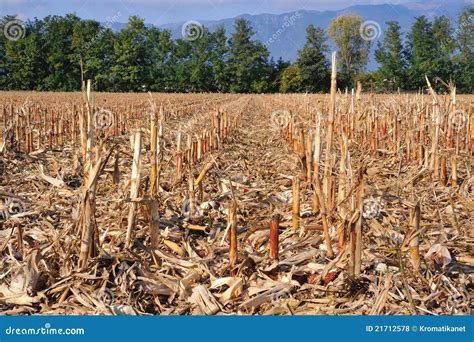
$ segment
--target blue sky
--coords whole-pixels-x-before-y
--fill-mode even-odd
[[[41,18],[47,15],[53,14],[62,15],[73,12],[82,18],[90,18],[105,22],[112,18],[116,21],[125,22],[130,15],[137,15],[144,18],[146,22],[158,25],[191,20],[212,20],[232,17],[244,13],[254,14],[267,13],[281,13],[289,11],[302,9],[315,10],[326,10],[339,9],[359,4],[377,4],[384,3],[399,4],[415,1],[413,0],[276,0],[0,0],[0,16],[8,14],[17,14],[22,19],[37,17]],[[425,2],[428,0],[418,0],[418,2]]]

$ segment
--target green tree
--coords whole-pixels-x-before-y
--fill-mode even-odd
[[[17,29],[18,39],[6,39],[6,35],[1,35],[0,43],[3,47],[0,51],[0,83],[2,88],[9,89],[31,90],[36,89],[41,90],[42,85],[45,75],[45,55],[43,47],[45,43],[41,32],[44,26],[42,21],[36,19],[20,25],[20,22],[14,22],[15,17],[5,17],[2,21],[0,28],[3,31],[8,22],[18,24]]]
[[[364,38],[360,32],[363,22],[362,16],[352,15],[342,15],[333,19],[330,24],[327,33],[338,49],[338,64],[341,74],[338,78],[338,82],[341,86],[348,85],[353,85],[355,76],[359,73],[363,72],[368,61],[370,45],[370,40]]]
[[[191,52],[189,60],[189,68],[190,74],[189,85],[192,91],[215,91],[214,82],[212,58],[213,58],[214,38],[207,29],[203,27],[201,37],[195,40],[190,42],[191,48]]]
[[[169,87],[175,91],[183,91],[188,92],[192,90],[189,83],[190,78],[191,74],[190,69],[190,58],[192,46],[191,46],[190,42],[184,39],[178,39],[175,43],[172,62],[173,70],[172,75],[174,76],[173,81]]]
[[[453,58],[455,66],[455,78],[457,86],[460,92],[470,93],[474,93],[474,27],[473,23],[474,13],[474,7],[466,7],[459,16],[458,21],[458,26],[456,30],[456,36],[455,34],[457,53]]]
[[[72,47],[74,52],[74,59],[75,63],[82,66],[84,75],[84,79],[93,79],[95,90],[103,91],[111,88],[110,77],[112,66],[114,62],[114,43],[115,37],[111,29],[101,26],[99,22],[91,20],[84,20],[76,23],[73,30]]]
[[[86,73],[89,72],[92,76],[95,82],[95,89],[102,91],[113,89],[113,77],[112,68],[115,63],[115,58],[114,47],[116,36],[110,28],[103,28],[95,39],[91,42],[89,56]]]
[[[210,62],[212,66],[212,72],[214,80],[214,88],[216,91],[223,92],[229,91],[229,80],[226,67],[228,55],[228,50],[226,32],[224,26],[219,26],[216,31],[212,33],[211,38],[211,45],[212,43]]]
[[[265,91],[269,88],[271,81],[269,74],[271,70],[267,62],[269,54],[268,50],[262,43],[251,39],[255,33],[252,28],[249,21],[242,18],[237,20],[234,25],[235,31],[230,40],[229,45],[229,55],[227,63],[228,68],[227,70],[230,83],[229,90],[236,93],[259,92]]]
[[[452,36],[452,32],[450,20],[445,16],[435,17],[432,26],[432,28],[435,45],[436,55],[432,56],[433,66],[437,76],[438,77],[445,81],[449,81],[453,78],[454,67],[452,57],[455,50],[455,42]],[[443,87],[443,83],[439,82],[437,87]]]
[[[362,74],[358,74],[355,79],[355,82],[359,82],[363,85],[363,89],[368,90],[366,91],[372,92],[376,90],[378,88],[376,84],[376,73],[374,72],[369,72]]]
[[[269,64],[271,71],[271,84],[267,91],[272,92],[279,92],[281,84],[281,78],[283,71],[291,65],[291,61],[286,61],[281,57],[275,62],[273,58],[271,58]]]
[[[6,89],[7,82],[8,68],[8,63],[6,58],[7,58],[5,49],[6,39],[4,35],[0,34],[0,90],[2,90]],[[6,22],[6,17],[2,17],[0,21],[0,32],[3,32],[4,26],[4,22]]]
[[[301,70],[298,64],[296,63],[283,70],[281,76],[279,92],[285,93],[298,92],[302,90],[303,78]]]
[[[64,17],[56,16],[49,16],[44,19],[46,25],[45,46],[47,58],[47,75],[44,81],[44,89],[48,90],[65,91],[79,90],[81,86],[80,77],[80,65],[77,64],[72,45],[73,30],[76,23],[81,20],[75,14],[68,14]]]
[[[433,61],[434,56],[437,54],[432,25],[424,15],[420,17],[417,17],[408,36],[407,48],[409,59],[409,66],[408,73],[410,86],[413,90],[426,85],[425,76],[426,75],[431,79],[437,76]]]
[[[143,20],[136,16],[130,17],[127,25],[118,35],[114,45],[114,57],[115,63],[112,69],[114,90],[119,91],[142,91],[148,89],[151,83],[149,75],[150,69],[148,63],[149,62],[148,53],[151,50],[148,38],[148,32]]]
[[[171,37],[171,32],[167,30],[160,31],[156,26],[149,29],[148,37],[151,48],[148,55],[149,59],[151,84],[150,87],[152,91],[168,91],[175,80],[173,74],[175,68],[173,56],[174,42]]]
[[[318,27],[316,29],[313,25],[309,25],[307,28],[306,42],[302,50],[298,52],[297,64],[299,68],[299,72],[302,79],[302,86],[305,91],[312,92],[322,91],[328,88],[329,80],[328,62],[325,55],[329,50],[329,49],[326,43],[326,36],[324,30]]]
[[[376,78],[378,86],[387,87],[393,91],[399,87],[404,89],[407,69],[406,60],[406,55],[404,50],[402,37],[400,32],[401,28],[398,22],[394,21],[386,21],[387,27],[384,36],[383,42],[379,42],[377,50],[375,52],[375,59],[380,65],[376,75]]]

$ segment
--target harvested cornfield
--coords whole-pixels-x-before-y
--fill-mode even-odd
[[[474,229],[474,148],[473,95],[446,94],[377,94],[336,91],[335,84],[330,95],[132,94],[94,93],[87,85],[83,93],[1,92],[0,189],[0,311],[4,314],[55,314],[220,315],[224,314],[261,315],[355,314],[374,315],[469,315],[473,311]]]

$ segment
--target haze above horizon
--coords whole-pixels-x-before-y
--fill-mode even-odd
[[[48,15],[64,15],[68,13],[74,13],[83,19],[93,19],[103,22],[119,13],[124,18],[133,15],[137,15],[145,19],[148,24],[161,25],[196,19],[201,20],[217,20],[234,17],[243,14],[259,14],[266,13],[277,14],[299,10],[317,10],[321,11],[332,10],[337,10],[357,5],[396,4],[405,4],[410,2],[427,3],[433,3],[433,0],[342,0],[338,1],[322,0],[265,0],[261,1],[247,0],[162,0],[158,2],[151,0],[121,0],[117,1],[109,0],[73,0],[66,2],[59,0],[2,0],[0,4],[0,15],[13,14],[18,15],[20,19],[31,19],[35,17],[42,18]],[[453,0],[440,0],[437,2],[448,2]]]

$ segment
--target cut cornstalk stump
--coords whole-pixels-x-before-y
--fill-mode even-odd
[[[293,178],[292,199],[293,197],[292,214],[292,226],[294,230],[298,230],[300,227],[300,182],[298,176],[294,176]]]
[[[230,275],[235,277],[236,273],[236,266],[238,259],[237,233],[237,205],[235,201],[231,201],[228,210],[229,220],[228,224],[230,225],[229,233],[230,237],[229,252],[229,259]]]
[[[270,223],[270,228],[269,249],[269,255],[270,259],[274,260],[278,260],[279,254],[279,229],[280,219],[278,215],[274,215],[271,220]]]
[[[334,252],[333,252],[331,240],[329,232],[329,225],[328,218],[325,205],[325,200],[324,195],[321,188],[321,184],[319,178],[314,179],[314,186],[318,199],[319,204],[320,202],[320,209],[321,217],[323,228],[323,233],[328,257],[330,258],[334,257]]]
[[[150,196],[155,196],[157,189],[158,167],[158,127],[156,117],[156,113],[154,109],[154,105],[152,105],[151,117],[150,122],[150,143],[151,163],[150,188]]]
[[[196,203],[194,177],[191,165],[189,167],[188,188],[188,192],[189,210],[189,218],[191,222],[194,220],[196,213]]]
[[[178,134],[177,139],[176,162],[176,181],[178,181],[180,180],[182,176],[183,158],[183,153],[181,150],[181,133],[179,130]]]
[[[411,263],[415,271],[419,271],[420,261],[419,241],[420,227],[420,221],[421,213],[419,204],[417,202],[416,206],[412,210],[411,217],[412,237],[409,244],[410,248]]]
[[[139,192],[141,176],[141,160],[140,156],[141,150],[141,132],[137,131],[134,136],[134,150],[133,159],[131,180],[130,185],[130,199],[133,200],[137,198]],[[132,237],[133,231],[135,227],[137,210],[137,203],[132,201],[129,205],[129,212],[127,224],[126,242],[126,246],[130,248],[132,244]]]

